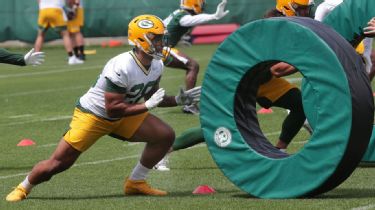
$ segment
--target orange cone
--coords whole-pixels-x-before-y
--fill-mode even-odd
[[[124,44],[120,41],[116,40],[110,40],[108,43],[108,47],[116,47],[121,46]]]
[[[201,185],[199,186],[191,193],[196,194],[212,194],[216,192],[213,188],[207,185]]]
[[[262,108],[256,113],[261,114],[269,114],[273,113],[273,111],[270,107],[269,109]]]
[[[33,140],[29,139],[24,139],[20,141],[17,145],[18,146],[31,146],[36,144]]]

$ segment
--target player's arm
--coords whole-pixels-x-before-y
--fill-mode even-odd
[[[179,93],[175,96],[170,96],[164,95],[163,100],[156,106],[161,107],[172,107],[182,105],[190,105],[194,103],[198,103],[200,99],[201,91],[201,87],[199,86],[186,91],[182,88],[180,88]],[[145,96],[145,100],[151,100],[154,95],[156,90],[160,90],[163,88],[159,88],[159,84],[155,85],[153,89],[149,94]],[[151,97],[149,96],[153,94]]]
[[[139,114],[147,111],[148,109],[145,105],[145,103],[139,103],[133,104],[127,103],[123,100],[126,98],[126,88],[124,88],[120,87],[113,83],[107,77],[106,80],[106,86],[104,95],[105,101],[105,107],[107,115],[112,118],[118,118]]]
[[[222,2],[218,4],[217,11],[213,14],[206,14],[190,15],[186,15],[181,18],[179,22],[181,26],[188,27],[190,27],[202,24],[208,22],[208,21],[217,20],[221,19],[229,13],[229,9],[225,11],[225,7],[227,3],[227,1],[226,0],[222,0]]]
[[[4,49],[0,49],[0,63],[5,63],[9,64],[22,66],[29,65],[40,65],[43,61],[44,63],[44,53],[42,52],[34,52],[34,48],[24,55],[13,53],[10,52]]]
[[[161,107],[174,107],[178,105],[176,102],[175,97],[176,96],[172,96],[164,95],[163,100],[156,106]],[[158,90],[160,90],[159,84],[158,84],[153,87],[153,88],[149,93],[145,95],[144,99],[146,100],[144,101],[150,100],[150,99],[154,93],[155,94]]]
[[[365,28],[364,29],[364,35],[367,37],[375,37],[375,17],[373,18],[368,22],[368,26]]]
[[[270,67],[271,74],[275,76],[276,77],[281,77],[289,75],[294,73],[297,72],[296,68],[293,66],[287,63],[283,62],[279,62]]]
[[[12,53],[4,49],[0,49],[0,61],[1,63],[5,63],[14,65],[25,66],[26,64],[24,58],[24,56],[20,54]]]

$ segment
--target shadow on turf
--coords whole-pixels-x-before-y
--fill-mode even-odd
[[[6,166],[4,167],[0,167],[0,171],[3,170],[30,170],[34,167],[32,166],[22,166],[16,167],[12,166],[6,167]]]
[[[208,170],[217,169],[218,171],[218,168],[216,167],[210,167],[212,166],[208,167],[195,167],[197,166],[191,167],[187,167],[183,166],[185,167],[173,167],[172,170]]]
[[[346,188],[337,188],[339,189],[334,189],[334,190],[322,195],[317,196],[314,198],[325,199],[333,199],[352,198],[373,198],[375,194],[375,189],[364,189]]]
[[[122,194],[111,194],[107,195],[87,196],[78,196],[72,197],[64,196],[58,197],[60,196],[54,196],[48,197],[50,196],[36,197],[32,196],[27,198],[27,200],[86,200],[107,199],[116,199],[120,198],[122,199],[141,198],[149,198],[150,196],[137,195],[127,196],[126,196]],[[171,192],[171,190],[167,196],[160,196],[162,197],[155,196],[152,198],[165,198],[167,199],[173,197],[192,197],[211,196],[209,195],[194,195],[193,196],[192,191],[187,191]],[[226,190],[221,190],[217,192],[214,194],[218,194],[235,193],[239,191],[237,190],[230,190],[224,191]]]
[[[309,198],[304,197],[299,199],[341,199],[345,198],[349,199],[364,198],[372,198],[375,194],[375,189],[360,189],[346,188],[344,189],[336,189],[325,194],[324,194]],[[256,198],[257,197],[247,194],[236,194],[231,197],[248,199],[252,198]],[[294,198],[297,199],[299,198]]]

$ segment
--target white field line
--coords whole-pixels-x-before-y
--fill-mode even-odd
[[[39,148],[52,147],[58,145],[58,143],[49,143],[51,144],[46,144],[36,146]],[[135,142],[137,143],[133,143],[123,144],[124,147],[128,147],[135,146],[140,144],[142,143]]]
[[[16,74],[12,74],[0,75],[0,79],[4,79],[20,77],[26,77],[44,75],[53,74],[69,72],[76,71],[84,71],[89,70],[96,69],[100,68],[101,70],[103,67],[103,65],[97,66],[92,66],[76,68],[62,67],[58,69],[60,70],[46,71],[36,72],[32,72]]]
[[[136,158],[140,156],[138,155],[131,155],[133,156],[128,156],[111,159],[101,160],[88,162],[78,163],[80,164],[75,164],[71,167],[77,167],[87,165],[95,165],[100,164],[117,161],[128,159]],[[20,173],[11,175],[1,176],[0,175],[0,180],[5,179],[22,176],[29,174],[25,172],[26,173]],[[268,136],[277,135],[281,132],[279,130],[278,132],[266,133],[265,136]],[[193,147],[187,149],[193,149],[202,147],[207,146],[204,144],[200,144]],[[55,143],[53,144],[40,145],[39,147],[48,147],[58,145]],[[140,144],[142,143],[131,143],[124,145],[125,146],[135,146]],[[371,206],[370,204],[370,208],[364,209],[354,209],[357,210],[365,210],[375,207],[375,205]]]
[[[8,123],[0,124],[0,127],[5,127],[9,126],[20,125],[32,123],[41,122],[47,122],[54,121],[67,120],[72,118],[72,115],[68,115],[70,116],[61,116],[45,118],[33,120],[18,122]]]
[[[59,143],[49,143],[51,144],[46,144],[36,146],[39,148],[52,147],[57,145]],[[136,142],[134,143],[130,142],[127,144],[123,144],[123,147],[128,147],[135,146],[141,144],[140,142]],[[263,134],[266,136],[272,136],[277,135],[281,133],[279,130],[278,132],[275,132]],[[304,144],[308,142],[309,141],[297,141],[299,142],[292,141],[293,144]],[[191,148],[206,146],[203,144],[199,144],[196,146],[194,146],[190,148],[186,148],[189,149],[193,149]]]
[[[371,205],[364,206],[353,208],[351,209],[354,210],[364,210],[375,209],[375,204],[369,204]]]
[[[59,88],[53,89],[49,89],[29,91],[15,92],[17,93],[4,94],[0,95],[0,97],[5,98],[19,96],[32,95],[36,94],[36,95],[45,93],[49,93],[65,91],[80,89],[87,87],[88,90],[88,86],[74,86],[76,87]]]
[[[7,117],[10,119],[13,119],[26,118],[34,116],[34,114],[24,114],[22,115],[16,115]]]
[[[140,156],[138,155],[130,155],[132,156],[127,156],[111,159],[110,159],[95,161],[86,162],[75,164],[71,167],[78,167],[88,165],[95,165],[107,163],[117,161],[124,160],[128,159],[137,158]],[[29,172],[24,172],[26,173],[20,173],[11,175],[1,176],[0,175],[0,180],[12,178],[16,177],[23,176],[27,175]]]

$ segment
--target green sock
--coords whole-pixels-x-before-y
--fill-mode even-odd
[[[176,151],[182,149],[188,148],[197,144],[204,142],[204,138],[202,130],[200,127],[193,127],[195,128],[191,128],[185,131],[179,136],[176,138],[174,143],[172,147],[174,151]]]

